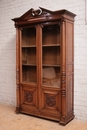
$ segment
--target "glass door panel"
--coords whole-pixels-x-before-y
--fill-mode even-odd
[[[59,44],[60,44],[60,28],[57,24],[55,25],[44,26],[43,31],[43,37],[42,42],[43,40],[43,46],[47,45],[48,46],[53,46],[51,45],[55,46]]]
[[[27,48],[22,48],[22,62],[24,66],[24,64],[31,65],[33,65],[31,64],[36,65],[36,47],[31,47],[33,48],[25,47]]]
[[[27,66],[23,65],[22,68],[22,80],[23,82],[27,82],[36,83],[37,82],[36,71],[36,66]]]
[[[48,87],[60,87],[60,63],[61,63],[60,58],[60,29],[59,25],[55,24],[57,25],[53,25],[45,26],[44,27],[42,31],[43,32],[42,35],[43,33],[42,40],[42,85],[44,85]]]
[[[37,50],[36,41],[36,30],[33,26],[33,28],[23,28],[22,33],[22,42],[21,49],[22,55],[21,59],[22,67],[22,82],[32,83],[36,84],[37,80],[37,71],[36,56],[36,48]]]
[[[36,29],[34,28],[23,28],[22,33],[22,46],[26,47],[29,46],[35,46],[36,44]]]

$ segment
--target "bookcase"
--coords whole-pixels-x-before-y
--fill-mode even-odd
[[[22,15],[21,17],[12,19],[14,21],[16,29],[16,81],[17,87],[16,85],[17,97],[17,103],[16,112],[19,113],[24,113],[35,116],[57,121],[61,124],[65,125],[74,118],[74,20],[75,14],[66,10],[62,10],[52,11],[40,7],[39,9],[35,10],[32,8]]]

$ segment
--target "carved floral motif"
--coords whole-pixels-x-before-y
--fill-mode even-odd
[[[26,91],[24,92],[25,96],[25,101],[29,103],[33,102],[33,92],[31,91]]]
[[[56,95],[52,95],[46,94],[46,105],[50,107],[54,107],[56,104]]]

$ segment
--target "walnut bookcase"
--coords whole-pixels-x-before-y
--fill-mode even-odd
[[[39,9],[35,10],[31,8],[31,9],[21,16],[22,17],[11,19],[15,22],[16,32],[16,73],[17,95],[17,103],[16,112],[19,113],[26,113],[32,115],[58,121],[59,123],[64,125],[74,118],[74,84],[74,20],[75,14],[72,13],[66,10],[51,11],[40,7]]]

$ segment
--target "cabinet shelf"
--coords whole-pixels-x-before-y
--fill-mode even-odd
[[[60,67],[60,65],[54,65],[50,64],[52,65],[48,64],[44,64],[41,66],[46,67],[44,66],[51,67]]]
[[[36,64],[32,64],[22,63],[23,66],[36,66]]]
[[[53,47],[60,46],[60,44],[50,44],[46,45],[41,45],[44,47]]]
[[[21,83],[25,85],[26,84],[30,85],[29,84],[32,86],[36,87],[34,86],[36,86],[36,82],[34,82],[24,81]]]
[[[36,47],[36,45],[29,45],[31,46],[27,45],[26,46],[22,46],[22,48],[29,48]]]

